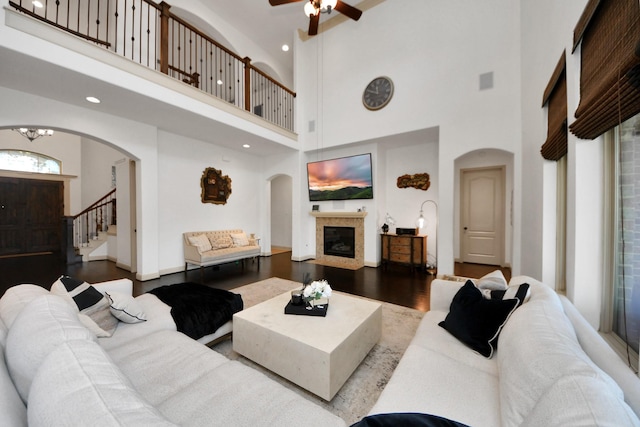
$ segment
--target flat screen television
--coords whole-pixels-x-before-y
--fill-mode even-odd
[[[307,170],[309,194],[310,201],[347,200],[362,199],[373,199],[372,170],[371,153],[307,163]]]

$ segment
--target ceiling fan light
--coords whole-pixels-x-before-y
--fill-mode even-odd
[[[311,15],[315,15],[319,12],[311,1],[310,1],[306,3],[304,7],[304,13],[305,13],[307,17],[310,17]]]
[[[322,0],[321,7],[322,10],[326,9],[331,8],[332,11],[335,7],[337,3],[337,0]]]

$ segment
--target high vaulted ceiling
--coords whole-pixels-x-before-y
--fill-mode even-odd
[[[285,70],[292,76],[293,72],[293,51],[284,52],[280,49],[284,43],[293,48],[294,37],[299,37],[299,32],[306,34],[309,24],[309,20],[303,11],[304,1],[272,7],[267,0],[207,0],[203,3],[232,26],[250,39],[255,41]],[[329,15],[321,15],[319,33],[320,35],[330,19],[333,26],[343,22],[352,22],[348,25],[358,25],[357,22],[349,20],[338,12],[333,12]],[[366,10],[377,5],[385,0],[345,0],[345,2],[364,11],[363,19],[366,15]],[[280,76],[286,80],[288,76]]]

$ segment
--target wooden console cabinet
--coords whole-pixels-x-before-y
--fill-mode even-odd
[[[394,263],[407,265],[412,269],[417,268],[423,271],[426,267],[427,259],[427,236],[421,235],[416,236],[410,235],[381,234],[382,250],[382,263],[384,268],[390,263]]]

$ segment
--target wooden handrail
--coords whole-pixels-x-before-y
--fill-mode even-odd
[[[106,47],[110,47],[112,45],[108,41],[104,41],[79,32],[46,19],[46,18],[40,16],[30,10],[25,8],[18,4],[13,1],[10,1],[9,4],[13,7],[22,12],[36,19],[58,28],[70,33],[76,36],[92,42]]]
[[[280,88],[288,93],[294,97],[296,97],[296,92],[293,91],[282,85],[267,74],[251,64],[249,64],[249,66],[252,70],[268,80],[274,84],[280,86]]]
[[[185,21],[181,18],[175,15],[167,9],[167,13],[170,18],[176,21],[190,30],[197,34],[223,51],[228,54],[240,61],[244,60],[242,57],[220,44],[216,41],[189,23]],[[163,2],[161,3],[167,4]]]
[[[296,93],[291,90],[251,64],[250,59],[241,57],[183,19],[173,14],[170,5],[164,1],[158,4],[150,0],[128,0],[123,3],[116,2],[115,8],[109,0],[100,0],[89,2],[85,0],[68,0],[46,1],[43,8],[33,8],[30,0],[9,0],[10,6],[27,15],[108,49],[142,65],[152,68],[232,104],[288,130],[294,131],[294,110]]]
[[[84,214],[99,207],[101,207],[111,203],[111,201],[98,205],[98,203],[100,203],[107,198],[113,194],[117,192],[115,187],[114,189],[85,209],[78,214],[72,217],[75,219]]]

